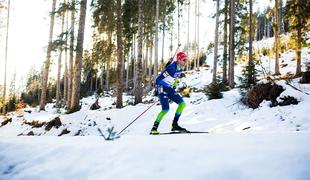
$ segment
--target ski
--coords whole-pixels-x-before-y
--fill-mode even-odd
[[[207,134],[210,132],[204,131],[188,131],[186,132],[165,132],[157,134],[150,134],[153,135],[164,135],[179,134],[199,134],[199,133],[203,134]]]

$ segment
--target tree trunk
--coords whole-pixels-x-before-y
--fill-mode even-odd
[[[56,108],[60,108],[61,92],[60,86],[61,76],[62,57],[63,48],[61,44],[59,48],[58,65],[57,79],[56,88]],[[64,11],[62,15],[61,28],[61,33],[65,32],[64,31],[65,16],[65,12]]]
[[[66,35],[65,50],[65,63],[64,78],[64,102],[66,105],[67,101],[68,87],[68,66],[67,68],[68,58],[67,44],[68,42],[68,35]],[[69,18],[68,20],[69,16],[69,15],[67,11],[66,12],[66,31],[68,30]],[[65,2],[67,3],[66,0]]]
[[[68,110],[71,106],[72,91],[73,77],[73,68],[74,50],[74,40],[75,16],[75,10],[71,10],[71,25],[70,30],[71,28],[70,35],[70,45],[69,64],[68,81],[68,87],[67,100],[67,104]],[[75,9],[75,0],[72,0],[73,9]]]
[[[106,63],[106,82],[105,87],[106,85],[106,91],[109,91],[110,74],[110,66],[111,68],[110,63],[111,55],[109,55],[109,56]],[[109,32],[108,35],[108,42],[110,45],[111,47],[112,45],[112,32]]]
[[[134,35],[133,38],[133,56],[132,61],[133,75],[132,79],[133,83],[133,87],[135,87],[136,81],[136,35]]]
[[[95,74],[95,89],[96,90],[92,91],[96,93],[98,89],[97,78],[97,74]]]
[[[195,56],[194,61],[194,69],[198,68],[196,67],[197,53],[197,0],[195,0],[195,26],[194,41],[194,52]]]
[[[179,0],[177,0],[177,17],[178,15],[177,20],[177,36],[178,44],[180,44],[180,4]]]
[[[302,23],[301,21],[302,17],[300,17],[301,12],[300,7],[300,3],[299,1],[301,0],[297,0],[298,5],[297,6],[297,13],[296,13],[298,18],[297,19],[298,23],[296,23],[300,26],[297,27],[297,45],[296,50],[297,60],[296,71],[296,75],[294,76],[299,77],[301,76],[301,58],[302,42],[302,30],[301,23]]]
[[[91,69],[89,73],[88,74],[88,75],[90,82],[90,86],[88,90],[88,94],[92,93],[93,91],[93,75]]]
[[[279,31],[278,33],[279,27],[279,23],[278,25],[279,19],[278,21],[279,15],[279,0],[275,0],[275,10],[274,27],[274,34],[275,40],[274,44],[275,48],[275,75],[280,75],[279,64]]]
[[[109,59],[106,63],[106,82],[105,87],[106,91],[109,91],[109,87],[110,89],[109,85],[110,73],[110,62]]]
[[[138,50],[137,69],[137,77],[135,87],[135,104],[141,103],[142,101],[142,96],[143,92],[142,85],[142,50],[143,40],[144,22],[144,0],[139,0],[139,11],[138,30]]]
[[[143,66],[142,70],[143,74],[147,74],[146,70],[147,71],[146,65],[147,66],[148,51],[147,43],[145,43],[145,50],[143,55],[143,59],[142,68]],[[143,82],[144,84],[144,79]],[[147,37],[146,39],[148,39]]]
[[[282,34],[284,33],[284,28],[283,17],[282,10],[283,12],[282,8],[283,9],[282,5],[283,7],[283,0],[280,0],[279,9],[279,22],[278,20],[279,27],[279,33]]]
[[[145,61],[144,66],[143,76],[144,74],[146,78],[147,75],[148,73],[148,57],[149,49],[147,45],[146,47],[145,52],[144,63]]]
[[[80,95],[81,73],[82,66],[83,52],[84,33],[85,25],[86,12],[87,4],[87,0],[81,0],[80,10],[79,25],[77,40],[76,51],[76,58],[74,67],[75,71],[74,72],[74,76],[72,90],[72,97],[71,101],[70,112],[75,112],[79,110],[80,109],[79,105]]]
[[[198,71],[199,69],[200,53],[200,44],[199,40],[200,36],[199,38],[200,32],[200,0],[197,0],[197,14],[198,12],[197,17],[197,52],[196,67]]]
[[[128,93],[129,87],[128,89],[129,78],[130,64],[130,51],[127,55],[126,62],[126,81],[125,88]]]
[[[5,116],[6,112],[6,90],[7,82],[6,84],[7,78],[7,68],[8,46],[9,31],[10,9],[10,0],[8,0],[7,12],[7,16],[6,33],[6,41],[5,50],[4,69],[4,76],[3,93],[3,98],[2,100],[3,102],[2,112]]]
[[[162,39],[162,54],[161,61],[163,65],[164,62],[164,52],[165,38],[165,28],[166,24],[165,26],[166,14],[166,1],[168,0],[164,0],[164,4],[163,8],[164,8],[163,14],[163,18],[162,22],[163,24]]]
[[[130,90],[130,84],[134,83],[133,82],[134,74],[134,46],[132,43],[131,48],[130,63],[130,68],[129,79],[129,83],[128,87]],[[131,82],[133,83],[130,83]]]
[[[190,46],[189,41],[190,25],[190,0],[188,0],[188,20],[187,35],[187,52],[186,50],[187,56],[189,54],[189,50]],[[189,61],[186,65],[186,69],[188,72],[189,69],[189,65],[190,67],[189,63]]]
[[[216,81],[217,70],[217,66],[218,50],[218,38],[219,34],[218,30],[219,22],[219,0],[217,0],[216,3],[217,4],[216,7],[217,7],[216,10],[216,16],[215,33],[215,38],[214,43],[215,41],[214,50],[214,56],[213,73],[213,77],[212,82],[215,83]]]
[[[228,16],[228,0],[225,0],[225,7],[224,11],[225,15],[224,20],[224,45],[223,62],[223,79],[222,79],[225,84],[227,83],[227,32]]]
[[[56,0],[53,0],[52,5],[52,7],[49,32],[49,40],[48,44],[46,60],[44,64],[43,79],[41,95],[40,104],[40,110],[45,110],[46,101],[46,97],[48,80],[49,71],[51,54],[52,48],[52,42],[53,36],[54,20],[55,12]]]
[[[156,77],[158,74],[158,31],[159,15],[159,0],[156,0],[156,9],[155,24],[155,50],[154,65],[154,76]]]
[[[102,65],[101,68],[100,81],[100,86],[102,93],[104,89],[104,77],[103,79],[104,73],[104,65]]]
[[[117,81],[117,97],[116,108],[122,108],[123,106],[122,98],[123,88],[123,56],[122,37],[122,23],[121,4],[121,0],[117,0],[117,63],[117,72],[118,76]]]
[[[235,85],[234,80],[234,65],[235,51],[234,53],[235,46],[234,42],[235,26],[235,0],[231,0],[230,3],[230,46],[230,52],[229,73],[229,86],[232,88],[234,88]]]
[[[248,83],[249,85],[254,84],[254,76],[253,67],[254,69],[253,64],[254,64],[253,60],[253,56],[252,49],[253,51],[252,45],[253,39],[252,35],[253,35],[252,29],[253,31],[252,18],[252,13],[253,13],[252,9],[253,7],[252,0],[249,0],[250,11],[249,18],[249,60],[248,64],[249,68],[248,77]]]
[[[152,65],[153,51],[154,47],[152,46],[150,50],[149,61],[149,65],[148,63],[149,68],[148,72],[149,74],[148,75],[150,80],[149,84],[150,90],[152,88],[152,84],[153,80],[152,75],[153,63]],[[153,36],[151,40],[153,43],[153,38],[154,40]]]

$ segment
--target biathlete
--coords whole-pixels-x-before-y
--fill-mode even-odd
[[[179,127],[178,121],[181,115],[183,110],[185,107],[185,103],[181,96],[175,91],[176,87],[179,82],[179,79],[185,65],[188,61],[188,55],[183,52],[178,52],[176,58],[176,60],[170,63],[160,74],[156,79],[156,90],[155,88],[156,93],[159,98],[162,108],[161,112],[158,114],[150,133],[151,134],[159,134],[161,133],[157,130],[160,123],[163,118],[167,113],[169,110],[169,99],[178,104],[178,107],[175,114],[171,129],[171,131],[185,132],[189,132],[184,128],[180,126]]]

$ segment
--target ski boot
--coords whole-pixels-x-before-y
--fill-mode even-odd
[[[155,121],[150,133],[150,135],[157,135],[161,133],[156,129],[158,129],[159,123]]]
[[[189,132],[189,131],[182,127],[177,124],[179,123],[173,123],[171,127],[171,131],[174,132],[186,133]]]

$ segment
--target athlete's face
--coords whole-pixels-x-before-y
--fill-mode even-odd
[[[182,58],[184,59],[177,62],[179,62],[179,66],[180,64],[183,68],[185,66],[188,60],[187,56],[186,58]]]

